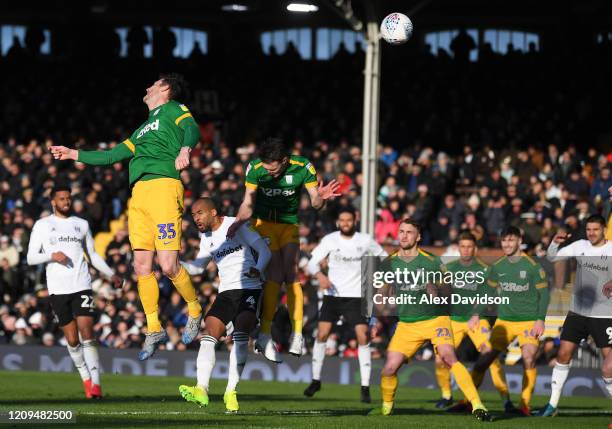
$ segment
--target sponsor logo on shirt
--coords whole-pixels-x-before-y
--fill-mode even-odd
[[[309,172],[313,175],[316,175],[316,170],[314,166],[310,163],[308,163],[306,167]]]
[[[239,246],[233,248],[229,248],[219,251],[215,253],[215,259],[218,260],[230,254],[243,250],[243,246],[239,244]]]
[[[78,237],[70,236],[59,236],[57,239],[58,242],[63,243],[80,243],[81,241],[82,240]]]
[[[517,284],[513,282],[500,282],[500,286],[503,291],[512,292],[525,292],[529,290],[529,285],[528,283],[521,285],[522,284]]]
[[[156,119],[155,121],[148,124],[144,126],[140,132],[138,134],[137,139],[142,137],[145,134],[152,130],[154,130],[155,131],[159,129],[159,119]]]
[[[297,190],[293,189],[287,189],[267,188],[260,188],[262,192],[265,196],[271,197],[280,196],[290,196],[295,194]]]

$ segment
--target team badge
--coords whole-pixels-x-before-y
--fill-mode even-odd
[[[285,178],[287,184],[292,184],[293,182],[293,176],[291,175],[286,175]]]
[[[74,228],[76,233],[80,233],[81,232],[80,227],[76,226]]]
[[[520,273],[519,274],[521,279],[525,279],[526,277],[526,271],[520,271]]]

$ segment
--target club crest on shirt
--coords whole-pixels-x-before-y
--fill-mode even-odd
[[[526,277],[526,271],[521,270],[519,274],[521,279],[525,279]]]
[[[291,175],[286,175],[285,178],[287,184],[292,184],[293,182],[293,176]]]
[[[79,226],[74,226],[74,229],[76,233],[80,233],[81,231]]]

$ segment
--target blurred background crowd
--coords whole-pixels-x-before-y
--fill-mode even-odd
[[[610,99],[602,89],[611,75],[612,39],[603,39],[575,52],[514,51],[501,55],[484,46],[476,61],[468,61],[460,39],[451,54],[416,44],[384,52],[378,166],[376,241],[393,248],[400,219],[412,218],[424,225],[423,244],[438,253],[451,252],[459,230],[470,230],[484,249],[497,247],[499,231],[509,224],[522,228],[527,252],[541,256],[554,232],[563,227],[576,239],[583,237],[584,220],[593,213],[609,216],[612,154],[608,140],[602,139],[609,125]],[[88,220],[94,234],[109,231],[112,221],[121,221],[103,255],[111,267],[127,279],[124,289],[115,289],[92,269],[98,314],[95,328],[102,346],[116,348],[141,347],[145,321],[137,295],[124,214],[129,196],[126,163],[94,168],[77,163],[55,163],[47,149],[50,143],[101,151],[115,146],[147,117],[141,97],[161,66],[157,59],[134,58],[116,59],[111,50],[99,50],[99,57],[66,68],[63,60],[32,55],[26,46],[16,45],[0,61],[0,210],[0,343],[58,345],[63,340],[48,303],[43,266],[29,267],[24,261],[33,222],[50,213],[49,192],[56,183],[71,185],[74,214]],[[342,48],[327,62],[303,61],[291,45],[283,55],[263,53],[252,41],[236,44],[240,51],[225,61],[195,52],[186,60],[167,59],[163,68],[184,72],[192,87],[191,107],[202,128],[202,142],[192,153],[191,167],[180,174],[186,190],[182,259],[194,259],[198,246],[198,233],[189,216],[190,203],[199,196],[213,196],[224,215],[235,215],[243,195],[245,166],[256,154],[257,142],[270,135],[282,137],[292,152],[309,158],[323,181],[338,179],[342,196],[321,212],[313,211],[305,195],[300,209],[301,279],[306,291],[305,332],[311,344],[322,294],[303,270],[311,250],[323,235],[334,230],[338,206],[361,207],[361,97],[363,53]],[[187,319],[186,308],[170,282],[157,271],[161,291],[160,312],[170,337],[167,349],[185,349],[179,337]],[[355,358],[357,346],[350,329],[340,325],[328,343],[328,353]],[[194,280],[205,308],[214,302],[218,280],[213,266]],[[385,320],[372,322],[371,335],[375,356],[381,356],[391,327]],[[279,322],[288,316],[280,309]]]

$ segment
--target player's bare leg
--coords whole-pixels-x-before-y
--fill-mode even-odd
[[[200,331],[202,318],[202,309],[196,291],[186,270],[179,262],[178,251],[170,250],[159,250],[157,253],[159,264],[164,275],[170,279],[177,290],[188,306],[188,319],[182,337],[183,344],[189,344],[196,338]]]
[[[322,321],[318,323],[318,328],[317,337],[313,348],[312,365],[312,380],[310,385],[304,390],[304,395],[311,398],[315,393],[321,389],[321,383],[320,378],[324,360],[325,359],[326,343],[332,329],[332,323],[330,322]]]
[[[86,363],[82,346],[79,339],[77,324],[76,320],[73,320],[62,327],[63,333],[67,343],[67,348],[74,364],[77,369],[82,380],[85,394],[87,398],[92,398],[91,391],[91,375]]]
[[[361,402],[366,403],[371,403],[370,387],[371,365],[371,351],[368,339],[368,324],[362,323],[355,325],[355,332],[358,345],[358,357],[360,369],[361,390],[360,397]]]
[[[166,333],[163,329],[159,320],[158,313],[159,288],[157,280],[152,270],[153,265],[154,253],[152,250],[134,250],[134,269],[138,279],[138,292],[145,314],[147,322],[147,332],[143,347],[138,356],[140,360],[145,360],[152,356],[160,345],[168,340]]]
[[[289,353],[295,356],[301,356],[303,352],[303,338],[302,333],[304,300],[302,286],[297,280],[297,276],[299,248],[298,243],[290,243],[281,248],[281,254],[283,259],[284,279],[287,296],[287,303],[292,331],[289,341]]]
[[[272,323],[278,303],[278,297],[284,277],[282,256],[280,250],[271,250],[272,256],[266,270],[266,281],[264,285],[263,294],[261,322],[260,332],[255,344],[255,348],[258,352],[263,354],[265,358],[275,363],[282,362],[278,348],[271,336]]]

